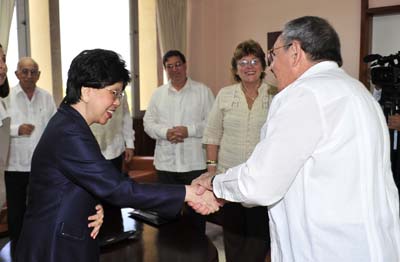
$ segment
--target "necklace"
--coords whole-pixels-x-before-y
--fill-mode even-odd
[[[244,93],[246,98],[248,98],[253,101],[256,101],[254,100],[258,97],[257,96],[253,97],[249,96],[246,92]]]
[[[245,96],[247,98],[254,102],[258,95],[258,88],[260,87],[257,87],[257,94],[253,97],[252,97],[248,94],[248,90],[242,83],[241,87],[242,85],[242,89]]]

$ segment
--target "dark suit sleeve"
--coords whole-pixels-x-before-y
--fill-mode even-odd
[[[111,163],[103,157],[97,142],[89,129],[76,127],[64,130],[57,155],[57,160],[62,171],[65,176],[74,183],[99,198],[117,206],[124,207],[130,207],[147,210],[148,209],[156,211],[161,215],[167,217],[173,217],[179,212],[183,205],[185,194],[185,187],[181,185],[160,185],[142,184],[136,183],[132,180],[123,176]]]

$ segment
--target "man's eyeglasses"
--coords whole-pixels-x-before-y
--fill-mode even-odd
[[[238,60],[237,64],[242,67],[245,67],[249,65],[254,66],[258,65],[260,62],[261,61],[257,58],[253,58],[255,59],[247,60],[244,59],[239,61]]]
[[[273,61],[275,56],[276,56],[275,51],[276,50],[282,48],[289,47],[293,44],[291,43],[289,44],[283,45],[278,47],[272,48],[267,51],[267,56],[268,66],[272,66],[271,65]]]
[[[166,67],[168,70],[173,70],[174,68],[179,69],[182,67],[183,63],[179,62],[178,62],[174,64],[167,64]]]
[[[125,93],[121,90],[122,91],[117,90],[113,90],[108,88],[103,88],[108,91],[113,95],[115,99],[119,99],[120,100],[124,97]]]
[[[24,68],[20,70],[21,74],[25,76],[28,76],[30,72],[31,76],[38,76],[40,72],[41,71],[39,71],[36,69],[30,69]]]

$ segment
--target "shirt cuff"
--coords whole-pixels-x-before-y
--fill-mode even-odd
[[[217,175],[213,177],[212,184],[212,190],[215,196],[219,198],[222,198],[222,190],[220,185],[219,176],[221,175]]]
[[[18,134],[19,125],[11,125],[10,128],[10,136],[11,136],[15,137],[19,135]]]
[[[158,132],[157,131],[158,137],[165,139],[167,139],[167,134],[168,128],[160,128]]]
[[[202,144],[220,145],[220,139],[216,139],[208,137],[204,137],[203,135]]]
[[[245,198],[240,191],[239,187],[238,170],[235,170],[237,172],[231,172],[234,171],[233,169],[227,169],[229,170],[225,173],[216,175],[216,176],[213,181],[213,191],[215,195],[219,198],[220,198],[233,202],[238,202],[240,203],[245,202]],[[235,169],[237,168],[236,166]]]
[[[196,130],[195,125],[188,125],[187,127],[188,133],[188,137],[192,137],[196,135]]]
[[[134,149],[134,144],[133,140],[127,140],[129,141],[125,141],[126,148],[130,148]]]

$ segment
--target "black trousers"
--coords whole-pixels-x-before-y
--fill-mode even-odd
[[[26,210],[27,204],[27,195],[29,180],[29,176],[30,172],[5,171],[6,200],[7,200],[8,226],[9,235],[11,242],[11,251],[14,252],[22,228],[24,215]]]
[[[225,254],[227,262],[240,262],[244,261],[255,262],[263,262],[270,249],[270,241],[268,215],[268,211],[267,207],[261,207],[246,208],[238,203],[226,203],[222,209],[223,221],[223,231]]]
[[[164,184],[174,184],[191,185],[192,180],[196,178],[208,170],[197,170],[186,172],[173,172],[157,170],[156,172],[159,183]],[[205,221],[206,223],[205,217],[195,212],[192,208],[185,204],[183,211],[183,215],[191,218],[195,227],[203,234],[205,234]]]

